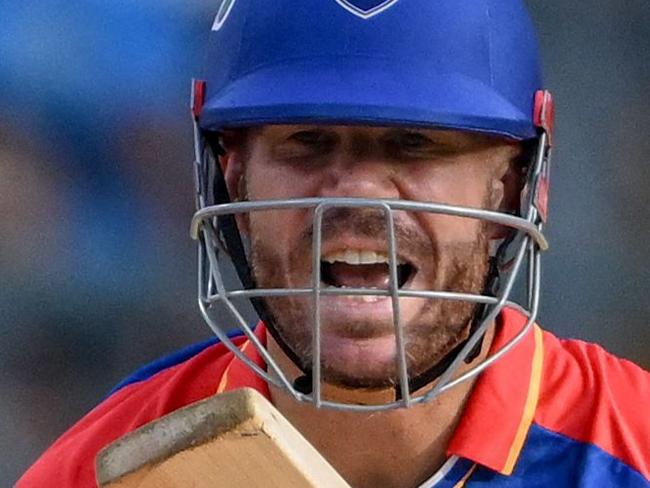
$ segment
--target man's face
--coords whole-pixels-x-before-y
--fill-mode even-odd
[[[314,197],[353,197],[409,200],[494,209],[505,208],[512,203],[507,191],[515,172],[513,162],[520,152],[519,145],[490,137],[462,132],[340,126],[270,126],[250,131],[244,150],[230,154],[225,175],[232,193],[239,199],[257,200]],[[483,293],[488,266],[490,241],[499,231],[482,221],[418,212],[394,211],[400,289]],[[383,387],[396,382],[396,346],[391,298],[381,296],[322,296],[320,303],[323,379],[329,383],[358,387]],[[323,287],[354,287],[389,289],[387,233],[384,213],[375,209],[336,208],[324,212],[320,264]],[[253,272],[259,288],[311,288],[312,281],[313,209],[258,211],[240,219],[240,226],[251,239]],[[470,302],[401,297],[399,301],[409,375],[416,375],[430,368],[467,335],[474,308]],[[280,335],[308,367],[311,363],[313,305],[311,296],[269,298],[268,304]]]

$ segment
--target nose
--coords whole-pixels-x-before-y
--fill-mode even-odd
[[[399,198],[399,191],[396,181],[397,170],[391,162],[372,154],[345,153],[340,155],[328,166],[321,188],[321,196],[326,197],[370,198],[377,199],[394,199]]]

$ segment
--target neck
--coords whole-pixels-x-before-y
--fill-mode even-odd
[[[317,409],[309,404],[298,403],[287,393],[275,388],[271,389],[272,401],[281,412],[354,488],[377,487],[415,487],[431,476],[446,461],[446,448],[459,421],[465,404],[475,381],[470,379],[429,402],[409,408],[369,413],[347,412],[328,409]],[[370,404],[386,400],[387,392],[369,392],[344,389],[323,385],[323,397],[341,402]],[[296,367],[289,367],[288,360],[269,337],[269,351],[280,364],[297,377],[299,373]],[[481,353],[471,364],[463,366],[457,374],[461,374],[485,358],[493,337],[493,326],[486,335]]]

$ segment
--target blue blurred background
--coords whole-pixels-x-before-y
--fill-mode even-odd
[[[187,233],[193,209],[191,168],[192,150],[188,105],[190,78],[200,72],[204,44],[219,2],[212,0],[43,0],[36,2],[0,1],[0,386],[0,486],[10,485],[58,435],[103,397],[116,382],[142,363],[209,335],[196,309],[195,248]],[[586,3],[561,0],[528,0],[539,30],[547,82],[558,103],[557,147],[552,177],[550,251],[544,258],[542,324],[559,334],[600,342],[610,350],[650,368],[650,299],[649,214],[650,94],[650,3],[646,0],[596,0]]]

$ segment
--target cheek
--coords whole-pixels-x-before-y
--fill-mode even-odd
[[[318,173],[306,171],[302,167],[302,171],[290,165],[271,162],[261,157],[250,159],[246,170],[245,177],[250,200],[284,199],[306,197],[311,196],[314,192],[314,188],[318,186],[320,181]]]
[[[276,249],[275,254],[281,255],[290,250],[295,244],[295,242],[304,228],[305,222],[305,218],[304,211],[294,210],[275,210],[271,211],[261,211],[251,212],[247,217],[251,237],[261,245],[268,249]]]
[[[248,222],[247,228],[250,235],[257,243],[277,256],[287,256],[301,244],[307,229],[311,228],[313,220],[313,210],[303,209],[272,210],[252,212],[245,217]],[[249,201],[266,200],[278,200],[309,197],[314,195],[312,189],[318,185],[316,176],[303,174],[298,174],[285,165],[267,163],[263,158],[257,158],[252,160],[247,168],[245,176],[247,194]]]
[[[410,185],[403,185],[405,198],[415,200],[457,206],[475,208],[487,208],[486,204],[489,199],[489,194],[485,180],[485,175],[464,168],[448,168],[435,171],[414,173]],[[418,215],[424,225],[439,244],[452,243],[474,242],[483,225],[482,221],[475,219],[444,215],[419,213]]]
[[[434,241],[437,247],[442,248],[455,245],[474,244],[477,240],[479,235],[483,230],[484,224],[481,220],[436,214],[426,216],[425,223],[430,235],[434,236]]]
[[[447,163],[443,164],[429,163],[416,168],[408,173],[403,180],[402,186],[407,197],[411,199],[457,206],[482,207],[486,199],[486,190],[488,186],[488,180],[485,174],[474,165],[465,165],[461,163]]]
[[[292,210],[264,210],[238,216],[238,222],[245,222],[245,228],[255,242],[266,249],[272,249],[274,255],[281,255],[281,250],[287,247],[291,239],[292,230],[298,228],[297,224],[299,212]],[[247,199],[251,201],[283,199],[288,197],[289,188],[287,175],[280,171],[274,166],[260,163],[258,158],[253,158],[247,167],[244,179]]]

